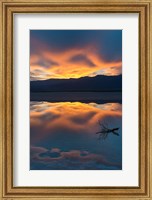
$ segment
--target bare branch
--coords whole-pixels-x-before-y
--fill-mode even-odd
[[[113,134],[118,136],[120,135],[116,132],[114,132],[119,130],[119,128],[117,128],[109,129],[107,125],[106,127],[107,123],[105,124],[106,123],[102,124],[100,120],[99,122],[99,125],[101,126],[101,131],[100,131],[95,134],[99,134],[99,138],[97,139],[101,140],[99,139],[104,139],[104,140],[108,137],[109,133],[113,133]]]

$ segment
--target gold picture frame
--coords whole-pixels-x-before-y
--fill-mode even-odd
[[[0,27],[0,87],[1,94],[0,109],[0,128],[1,132],[0,137],[0,183],[0,199],[14,200],[15,199],[28,199],[26,198],[35,199],[89,199],[127,199],[125,200],[142,199],[147,200],[152,198],[152,130],[152,111],[150,106],[152,94],[152,33],[152,0],[94,0],[96,1],[89,0],[85,1],[77,0],[74,1],[66,0],[0,0],[0,14],[1,18]],[[13,15],[16,13],[48,13],[46,12],[53,13],[139,13],[139,187],[60,187],[14,187],[13,184],[13,44]]]

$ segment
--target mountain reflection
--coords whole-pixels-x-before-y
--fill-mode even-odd
[[[55,169],[66,170],[82,169],[87,170],[120,170],[122,167],[122,126],[121,128],[122,120],[122,105],[118,103],[113,103],[99,104],[95,103],[65,102],[54,103],[46,102],[38,102],[32,101],[30,105],[30,143],[31,149],[30,154],[30,169],[44,170],[45,169],[51,170]],[[119,137],[116,137],[112,134],[108,136],[106,140],[100,142],[96,133],[100,129],[98,121],[102,122],[108,122],[108,128],[119,127]]]

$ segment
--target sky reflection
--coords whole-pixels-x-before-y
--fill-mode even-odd
[[[54,169],[67,170],[81,169],[90,170],[88,169],[95,170],[99,169],[106,170],[113,170],[111,169],[120,170],[122,167],[122,129],[121,125],[122,117],[122,105],[118,103],[113,103],[99,104],[95,103],[65,102],[54,103],[46,102],[36,102],[32,101],[30,107],[30,144],[31,148],[30,153],[30,169],[41,170],[50,170]],[[106,139],[107,140],[98,140],[98,135],[95,133],[101,130],[99,122],[108,124],[108,128],[112,128],[119,127],[119,136],[110,133]]]

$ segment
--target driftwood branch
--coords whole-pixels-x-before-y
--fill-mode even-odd
[[[119,136],[118,132],[115,132],[119,130],[119,128],[117,128],[109,129],[107,124],[104,123],[104,124],[99,121],[99,126],[100,124],[101,129],[98,133],[97,131],[96,134],[99,134],[99,139],[98,137],[99,141],[101,139],[106,139],[111,132],[113,134]]]

